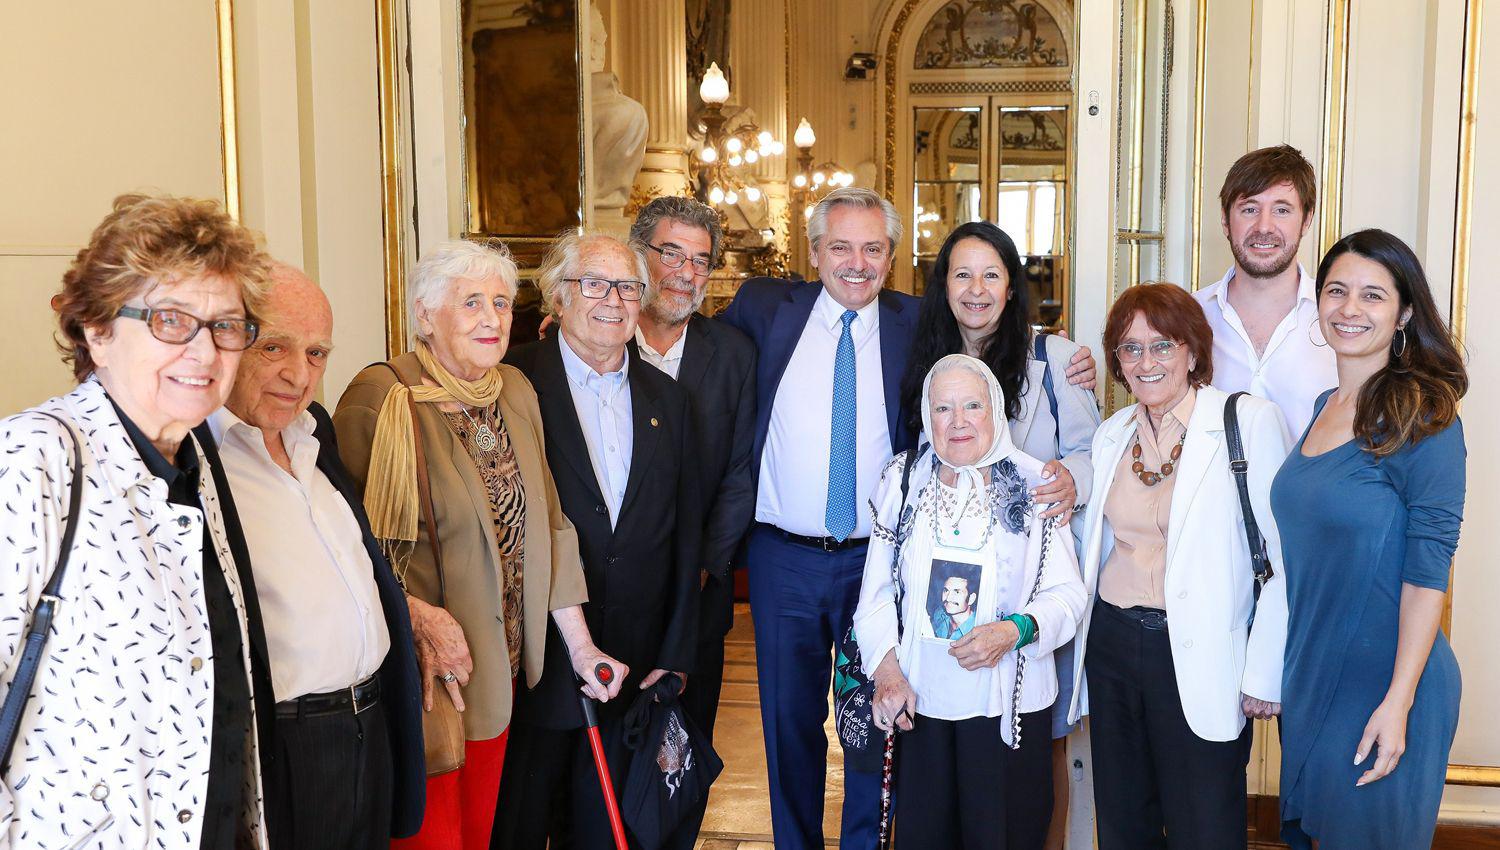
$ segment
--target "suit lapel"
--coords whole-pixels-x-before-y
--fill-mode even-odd
[[[1181,534],[1193,502],[1201,490],[1208,471],[1221,462],[1220,448],[1223,444],[1224,428],[1222,408],[1223,395],[1209,386],[1198,391],[1188,426],[1169,513],[1166,561],[1169,574]]]
[[[572,389],[562,359],[557,334],[542,342],[536,361],[538,379],[532,382],[538,390],[539,405],[543,413],[546,432],[546,443],[549,451],[563,456],[567,463],[601,504],[605,502],[588,451],[587,445],[572,398]]]
[[[696,394],[699,390],[710,363],[716,352],[716,348],[702,324],[710,320],[698,314],[693,314],[686,329],[683,356],[679,367],[678,382],[691,396]]]
[[[792,289],[784,300],[778,304],[772,322],[765,350],[762,355],[773,370],[767,406],[774,400],[776,390],[810,316],[818,295],[822,290],[821,285],[810,285]]]
[[[1099,546],[1089,546],[1090,555],[1083,566],[1085,573],[1082,578],[1090,594],[1095,593],[1099,574],[1104,558],[1103,532],[1104,516],[1104,501],[1110,491],[1119,468],[1119,462],[1131,440],[1136,427],[1135,417],[1129,417],[1120,433],[1106,433],[1101,436],[1100,444],[1093,458],[1095,471],[1094,498],[1100,500],[1098,504],[1092,505],[1088,513],[1089,526],[1085,531],[1085,541],[1093,541],[1097,535],[1101,542]]]
[[[620,515],[615,521],[618,529],[620,517],[624,517],[639,492],[646,473],[652,463],[652,457],[660,441],[662,412],[655,397],[646,387],[647,382],[637,378],[637,369],[653,368],[634,355],[630,364],[631,373],[628,381],[632,407],[632,454],[625,493],[621,502]]]

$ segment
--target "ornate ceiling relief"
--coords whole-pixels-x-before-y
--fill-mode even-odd
[[[919,69],[1040,67],[1068,65],[1067,39],[1050,13],[1038,3],[1013,0],[953,0],[933,14],[918,42],[913,67]]]

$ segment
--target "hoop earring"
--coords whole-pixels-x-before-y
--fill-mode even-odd
[[[1316,347],[1328,347],[1328,342],[1318,343],[1313,337],[1312,331],[1318,326],[1318,322],[1315,318],[1314,322],[1309,325],[1308,336],[1311,344]]]
[[[1406,337],[1404,327],[1396,329],[1399,335],[1400,345],[1399,350],[1393,346],[1393,356],[1400,358],[1406,349]]]

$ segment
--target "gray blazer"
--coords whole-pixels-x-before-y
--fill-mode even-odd
[[[1091,496],[1093,471],[1090,454],[1093,436],[1101,421],[1098,404],[1092,391],[1070,384],[1065,376],[1068,364],[1081,346],[1057,335],[1048,335],[1046,344],[1048,364],[1028,358],[1027,388],[1022,400],[1022,416],[1010,422],[1012,440],[1024,453],[1044,462],[1060,459],[1075,479],[1078,506],[1086,504]],[[1061,428],[1053,418],[1043,385],[1044,371],[1050,368]]]

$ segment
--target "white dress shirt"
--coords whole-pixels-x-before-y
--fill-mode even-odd
[[[635,335],[640,355],[643,360],[676,380],[679,374],[686,338],[686,324],[682,327],[681,332],[674,343],[663,353],[657,352],[646,339],[638,324]]]
[[[558,340],[573,402],[597,481],[608,508],[612,529],[618,519],[626,488],[633,452],[632,402],[628,378],[629,356],[624,357],[620,369],[604,374],[597,373],[570,348],[563,334],[558,334]]]
[[[825,290],[818,295],[807,323],[789,361],[774,398],[758,484],[756,519],[795,534],[820,537],[829,535],[826,525],[834,368],[844,309]],[[867,505],[885,464],[892,454],[885,401],[879,334],[879,300],[873,300],[858,312],[850,327],[856,358],[856,524],[852,538],[869,537],[873,519]]]
[[[1314,281],[1299,264],[1300,277],[1297,304],[1274,330],[1263,355],[1258,355],[1240,318],[1228,299],[1228,284],[1234,274],[1233,266],[1218,282],[1195,293],[1214,332],[1212,385],[1229,393],[1244,391],[1273,402],[1281,409],[1289,427],[1291,440],[1297,440],[1311,421],[1316,400],[1322,392],[1338,385],[1334,352],[1326,344],[1319,326]]]
[[[319,449],[311,414],[304,411],[281,434],[294,471],[290,475],[272,460],[260,429],[246,423],[224,408],[209,418],[236,501],[251,560],[264,627],[275,699],[281,703],[304,695],[342,690],[377,672],[391,644],[371,562],[355,515],[337,488],[316,466]]]

